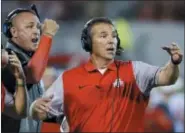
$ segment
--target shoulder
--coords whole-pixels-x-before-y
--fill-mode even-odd
[[[120,60],[115,60],[115,63],[121,66],[121,67],[126,66],[131,66],[132,65],[132,61],[130,60],[126,61]]]
[[[84,71],[84,65],[80,65],[78,66],[67,70],[63,73],[63,77],[66,77],[71,76],[69,77],[73,76],[73,77],[77,75],[75,74],[82,74]]]

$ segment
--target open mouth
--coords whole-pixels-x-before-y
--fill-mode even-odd
[[[107,48],[107,51],[112,52],[114,52],[114,48]]]
[[[36,43],[40,40],[38,38],[34,38],[31,40],[33,43]]]

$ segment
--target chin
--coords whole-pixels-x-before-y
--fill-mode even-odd
[[[34,49],[33,47],[31,51],[34,52],[36,51],[38,47],[34,47]]]
[[[29,52],[35,52],[37,48],[36,47],[33,47],[29,48],[23,49]]]
[[[106,61],[107,60],[111,60],[114,59],[115,56],[113,55],[109,55],[105,56]]]
[[[31,51],[36,51],[38,47],[38,45],[36,44],[34,44],[31,49]]]

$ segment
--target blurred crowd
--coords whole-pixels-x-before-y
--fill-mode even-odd
[[[51,18],[57,20],[62,20],[64,21],[71,20],[88,19],[94,16],[96,16],[123,17],[127,19],[134,20],[146,20],[159,21],[163,20],[178,21],[184,21],[185,17],[184,8],[184,1],[177,1],[173,0],[169,1],[47,1],[29,0],[25,1],[23,0],[9,1],[5,1],[3,0],[2,7],[3,11],[5,14],[11,10],[11,8],[16,7],[26,7],[34,3],[38,6],[39,12],[41,15],[42,19],[47,18],[45,17]],[[9,8],[6,8],[6,4],[9,5]],[[44,10],[48,8],[48,11]]]
[[[152,92],[151,91],[151,96],[148,108],[146,112],[145,129],[148,132],[184,132],[184,80],[181,78],[179,78],[175,84],[170,86],[166,86],[162,87],[154,88]]]

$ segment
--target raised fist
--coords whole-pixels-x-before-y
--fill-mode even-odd
[[[43,25],[42,26],[42,30],[43,34],[49,35],[53,37],[53,35],[54,37],[57,32],[59,28],[59,25],[56,23],[57,22],[51,19],[45,19]]]

